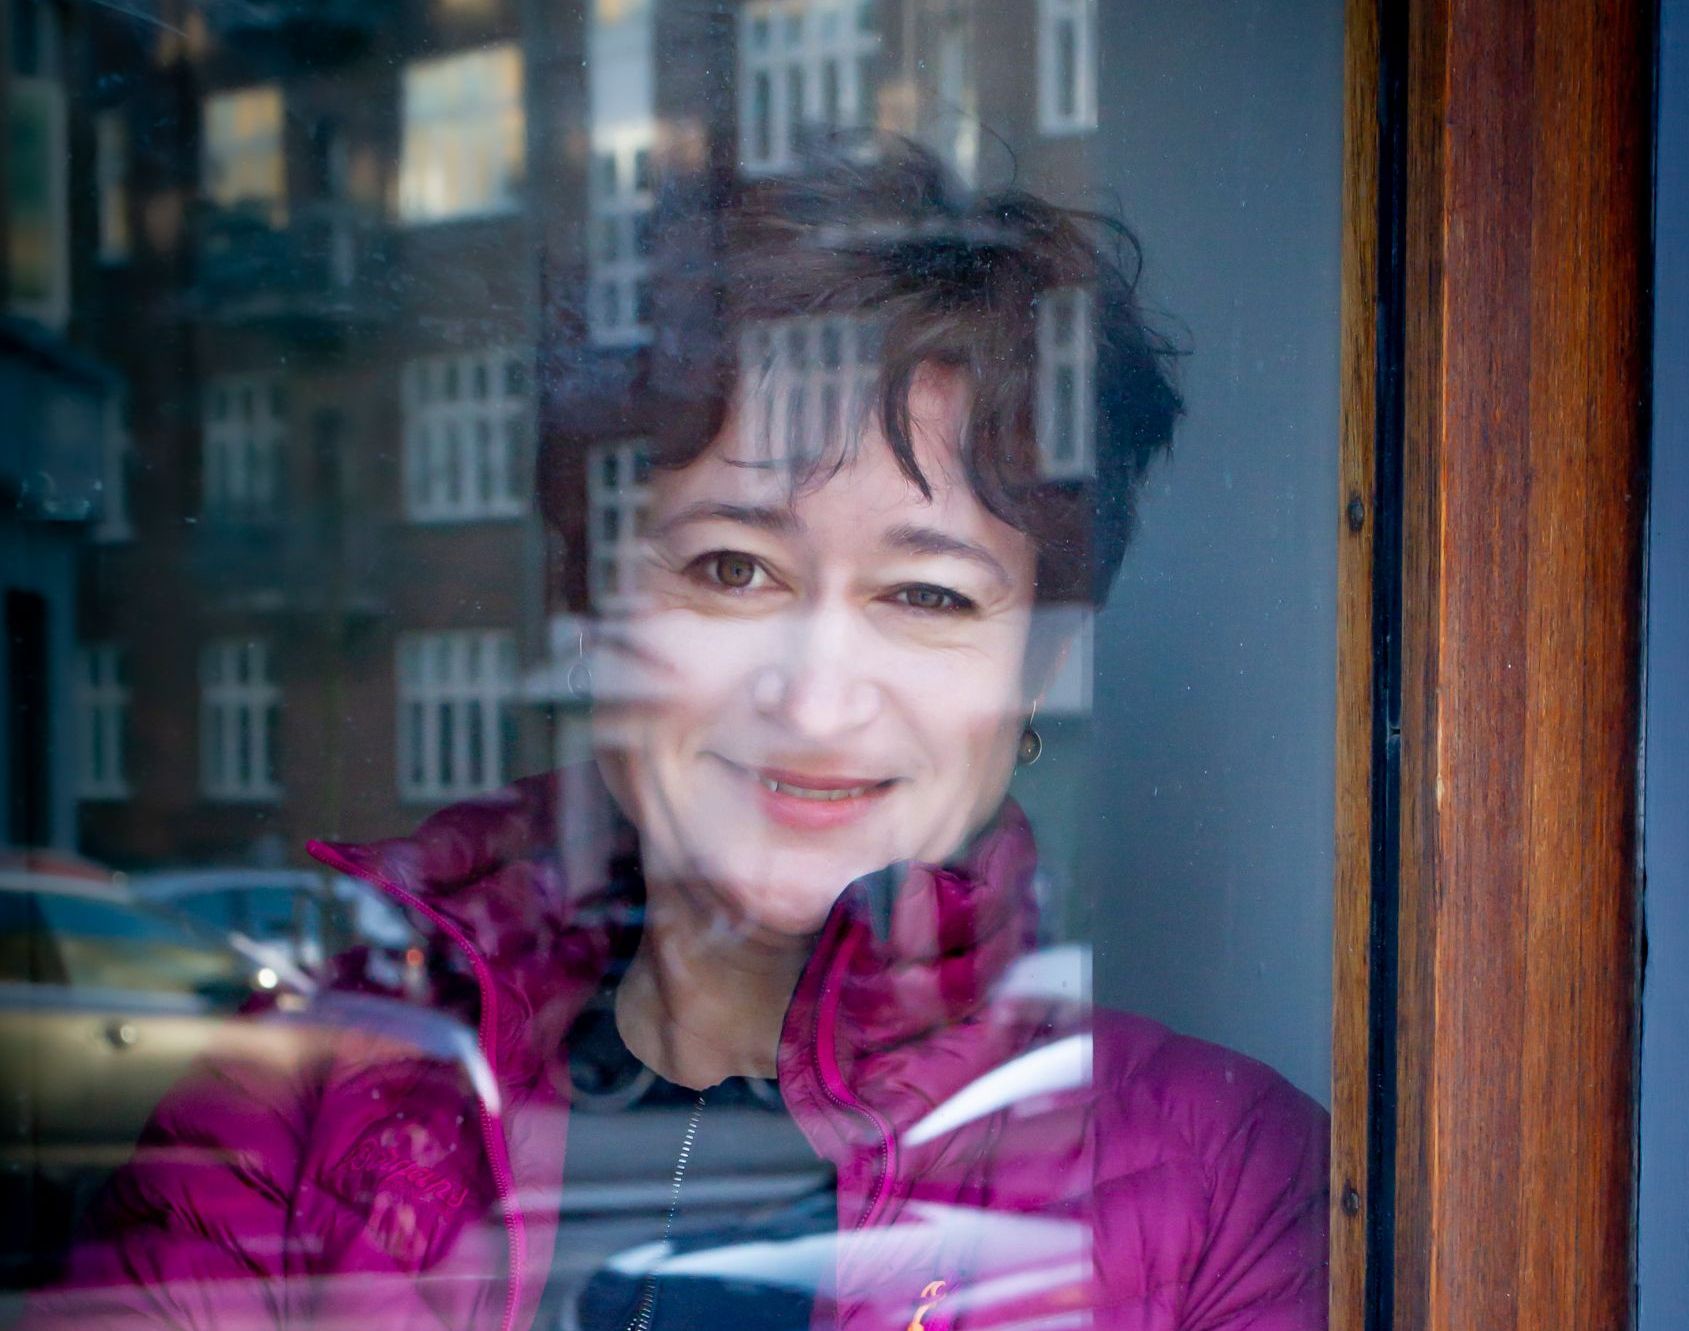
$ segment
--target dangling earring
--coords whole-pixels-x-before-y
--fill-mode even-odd
[[[584,702],[590,701],[593,683],[592,671],[586,652],[583,632],[579,637],[576,657],[569,667],[565,679],[566,686],[571,697],[577,701]]]
[[[1032,724],[1036,714],[1036,702],[1029,716],[1019,740],[1017,751],[1017,761],[1020,766],[1030,766],[1036,763],[1041,755],[1043,747],[1043,740]]]

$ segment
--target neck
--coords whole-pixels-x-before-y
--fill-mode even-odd
[[[638,950],[616,992],[615,1013],[619,1033],[634,1055],[673,1084],[701,1090],[732,1076],[775,1077],[781,1024],[810,949],[812,939],[767,938],[724,926],[720,920],[701,915],[678,894],[666,893],[649,884],[646,919]]]

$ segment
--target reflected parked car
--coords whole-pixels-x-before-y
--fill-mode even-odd
[[[351,957],[367,972],[359,977],[376,990],[416,997],[422,992],[425,942],[400,909],[367,884],[351,878],[305,870],[228,867],[161,871],[133,875],[128,882],[138,897],[179,911],[247,946],[263,951],[277,966],[287,965],[321,980],[331,959],[343,967]],[[350,977],[337,973],[334,980],[344,984]]]
[[[213,932],[138,900],[108,875],[0,869],[0,1185],[5,1200],[0,1230],[6,1285],[27,1281],[62,1243],[66,1228],[100,1178],[126,1158],[151,1108],[234,1013],[293,997],[278,970],[230,945]]]
[[[337,994],[289,979],[291,968],[140,896],[108,873],[0,867],[0,1287],[20,1289],[50,1279],[77,1219],[109,1173],[129,1158],[152,1110],[199,1056],[214,1048],[218,1059],[270,1063],[304,1058],[321,1048],[328,1028],[352,1028],[463,1066],[474,1084],[491,1083],[470,1030],[451,1019],[397,1001],[361,994]]]

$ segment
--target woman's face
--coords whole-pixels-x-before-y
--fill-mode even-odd
[[[1006,792],[1028,703],[1023,678],[1033,606],[1035,551],[1030,538],[988,513],[961,475],[955,444],[966,400],[956,378],[933,372],[920,377],[911,400],[917,459],[934,492],[929,500],[901,473],[876,424],[869,424],[846,466],[794,490],[787,465],[769,460],[731,421],[708,450],[686,468],[655,473],[640,588],[627,619],[606,627],[595,670],[601,684],[594,739],[612,789],[640,830],[647,876],[710,894],[709,907],[740,926],[781,935],[811,934],[849,881],[896,860],[942,861],[991,817]]]

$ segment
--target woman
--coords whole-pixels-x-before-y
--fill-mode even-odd
[[[349,1035],[307,1068],[208,1067],[161,1106],[138,1157],[110,1187],[62,1291],[38,1301],[32,1325],[533,1327],[559,1251],[557,1197],[570,1197],[566,1059],[572,1025],[605,988],[631,1055],[697,1099],[685,1139],[653,1166],[685,1205],[684,1166],[713,1088],[738,1075],[771,1078],[812,1152],[836,1170],[829,1269],[800,1309],[817,1327],[1080,1326],[1297,1331],[1325,1325],[1325,1116],[1266,1067],[1139,1019],[1050,997],[1015,968],[1035,941],[1034,849],[1027,822],[1007,795],[1013,770],[1039,747],[1031,717],[1065,650],[1061,608],[1101,598],[1123,555],[1137,479],[1168,439],[1178,406],[1105,226],[1019,194],[966,201],[918,149],[881,146],[794,180],[740,185],[676,232],[690,245],[665,276],[664,336],[653,359],[654,467],[638,584],[590,649],[596,761],[433,816],[412,837],[364,846],[312,846],[323,863],[381,886],[452,941],[475,984],[459,1007],[477,1022],[491,1086],[446,1060]],[[1095,449],[1056,480],[1040,439],[1037,346],[1090,309],[1095,317]],[[646,1281],[606,1324],[652,1327],[772,1323],[767,1300],[711,1311]],[[573,447],[557,412],[541,495],[566,524]],[[714,234],[711,263],[696,263],[698,235]]]

